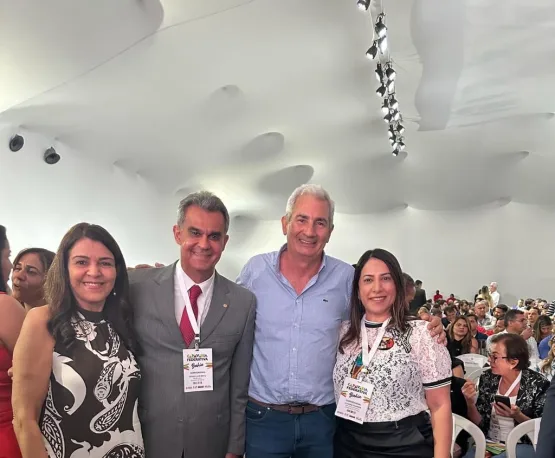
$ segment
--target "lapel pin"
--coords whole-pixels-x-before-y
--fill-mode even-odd
[[[225,308],[229,307],[227,306],[229,305],[224,303],[223,306]]]

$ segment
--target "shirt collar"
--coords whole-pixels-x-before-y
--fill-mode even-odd
[[[187,291],[188,292],[192,286],[196,284],[184,271],[179,261],[176,268],[177,275],[182,279]],[[210,288],[213,285],[215,277],[215,270],[211,277],[205,281],[197,285],[201,288],[202,293],[205,294]]]
[[[281,254],[285,251],[287,250],[287,243],[285,243],[280,249],[277,253],[277,255],[274,264],[275,271],[280,274],[280,262]],[[327,256],[325,252],[324,250],[322,262],[319,268],[318,273],[319,274],[325,266],[326,264]]]

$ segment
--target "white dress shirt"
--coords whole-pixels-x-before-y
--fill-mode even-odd
[[[192,286],[196,284],[183,270],[179,262],[178,262],[176,266],[174,278],[174,300],[175,314],[178,325],[180,324],[182,315],[189,300],[188,292]],[[207,314],[211,301],[213,293],[215,272],[209,279],[197,285],[200,287],[202,292],[197,300],[199,322],[199,327],[201,326]],[[186,288],[186,291],[182,291],[181,285],[182,281]]]
[[[500,294],[496,291],[492,292],[490,294],[492,298],[494,306],[495,307],[499,304],[500,298]]]

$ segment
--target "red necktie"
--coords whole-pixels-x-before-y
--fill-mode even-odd
[[[183,311],[180,323],[180,330],[187,347],[189,347],[195,336],[195,334],[187,313],[186,306]],[[188,292],[191,305],[193,313],[198,323],[198,307],[197,302],[198,298],[202,292],[201,287],[195,284],[190,288]],[[200,328],[200,322],[199,325]]]

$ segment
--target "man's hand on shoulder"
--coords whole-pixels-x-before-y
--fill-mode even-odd
[[[153,265],[145,264],[139,264],[133,267],[128,267],[127,270],[141,269],[150,268],[158,268],[165,267],[165,265],[161,263],[156,262],[154,266]]]
[[[445,346],[447,345],[447,341],[441,318],[436,316],[431,316],[425,320],[430,322],[427,327],[432,337],[437,337],[437,342]]]

